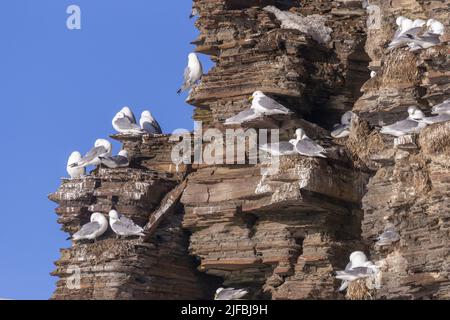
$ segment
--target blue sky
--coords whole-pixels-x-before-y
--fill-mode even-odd
[[[150,109],[167,133],[179,128],[192,129],[192,107],[184,103],[185,96],[175,94],[181,82],[188,53],[194,49],[190,43],[199,34],[189,17],[191,1],[110,0],[2,0],[0,15],[0,108],[2,115],[2,155],[0,165],[3,170],[0,197],[1,201],[0,258],[0,297],[18,299],[48,299],[52,293],[57,279],[48,275],[54,268],[53,262],[59,258],[59,249],[71,246],[56,221],[55,206],[46,196],[57,189],[61,177],[66,175],[65,169],[67,158],[73,150],[87,151],[97,138],[107,137],[112,134],[111,119],[124,105],[129,105],[138,115],[144,109]],[[72,4],[80,5],[82,13],[82,30],[68,30],[66,26],[66,8]],[[211,66],[209,58],[201,55],[206,70]],[[120,148],[116,143],[115,152]]]

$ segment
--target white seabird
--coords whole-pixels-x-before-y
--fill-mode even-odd
[[[121,150],[116,156],[102,157],[100,157],[101,163],[109,168],[119,168],[128,167],[129,165],[129,161],[128,152],[125,150]]]
[[[413,106],[408,108],[408,112],[409,116],[405,119],[397,122],[391,125],[383,126],[380,132],[386,134],[398,137],[408,134],[417,133],[428,125],[422,121],[425,117],[422,111],[417,108]]]
[[[345,113],[344,113],[341,118],[341,124],[339,124],[335,125],[332,132],[331,131],[331,136],[334,138],[342,138],[347,137],[350,135],[351,125],[351,121],[353,116],[353,112],[349,111]]]
[[[83,167],[72,167],[72,165],[77,163],[78,162],[82,159],[82,155],[78,151],[74,151],[70,156],[68,160],[66,169],[71,179],[74,179],[79,178],[85,175],[85,168]]]
[[[111,156],[112,148],[112,144],[108,141],[104,139],[97,139],[95,143],[93,148],[84,156],[77,162],[70,165],[71,168],[85,167],[93,165],[100,165],[101,163],[100,157],[107,157]]]
[[[199,13],[198,9],[194,6],[193,5],[191,13],[189,17],[191,19],[199,15]]]
[[[377,74],[377,72],[375,71],[371,71],[370,76],[372,78],[374,78]]]
[[[450,114],[450,99],[448,99],[443,102],[437,105],[432,108],[432,114]]]
[[[214,300],[238,300],[242,298],[249,293],[248,292],[248,291],[243,289],[225,288],[218,288],[216,291]]]
[[[303,129],[297,129],[296,134],[297,138],[289,141],[294,147],[294,150],[301,155],[312,157],[317,157],[328,158],[322,153],[326,153],[326,150],[321,146],[311,139],[306,135]]]
[[[155,120],[150,111],[146,110],[142,112],[140,120],[141,129],[150,134],[162,134],[162,131],[160,126],[158,122]]]
[[[236,115],[225,120],[224,124],[227,125],[239,125],[252,120],[256,119],[260,117],[260,115],[256,113],[253,109],[246,109]]]
[[[90,218],[90,222],[82,226],[80,230],[71,237],[74,241],[85,240],[94,240],[104,234],[108,227],[108,221],[102,213],[97,212],[92,214]]]
[[[285,115],[293,113],[290,110],[266,95],[260,91],[255,91],[251,97],[252,103],[251,109],[257,114],[262,115],[269,115],[267,116],[281,114]]]
[[[136,224],[130,219],[122,215],[115,210],[111,210],[109,213],[109,221],[111,228],[117,235],[122,236],[144,236],[144,229]]]
[[[277,156],[292,155],[298,153],[294,150],[294,146],[290,142],[284,141],[283,142],[268,144],[264,144],[259,146],[259,149],[272,155],[273,156]]]
[[[400,235],[397,233],[392,225],[387,225],[382,234],[378,236],[376,240],[377,240],[376,245],[379,246],[388,246],[400,240]]]
[[[115,130],[120,133],[125,134],[142,134],[143,132],[137,123],[134,115],[128,107],[125,107],[115,115],[112,121],[112,125]]]
[[[195,53],[190,53],[188,57],[188,65],[185,69],[184,74],[184,82],[180,89],[176,92],[179,94],[183,91],[185,91],[189,89],[192,89],[196,83],[200,80],[203,75],[203,68],[201,63],[198,57]]]
[[[347,265],[344,271],[336,271],[336,278],[343,281],[338,291],[343,291],[348,287],[348,283],[359,279],[368,277],[373,275],[378,272],[378,268],[370,261],[368,261],[366,255],[360,251],[356,251],[351,254],[349,259],[350,261]]]
[[[450,121],[450,114],[443,113],[436,116],[431,117],[427,117],[423,118],[423,122],[430,125],[432,124],[439,123],[443,122]]]

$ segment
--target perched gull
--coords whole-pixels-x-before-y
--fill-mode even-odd
[[[161,128],[159,124],[153,117],[150,111],[147,110],[142,112],[140,120],[141,129],[150,134],[161,134],[162,132]]]
[[[242,124],[251,120],[253,120],[261,116],[252,109],[246,109],[236,115],[225,120],[225,125],[237,125]]]
[[[248,291],[243,289],[225,288],[218,288],[216,291],[215,298],[213,299],[218,300],[238,300],[242,298],[249,293],[248,292]]]
[[[198,9],[194,6],[193,5],[191,13],[189,17],[190,19],[194,18],[194,17],[199,15],[199,13]]]
[[[378,236],[376,240],[377,240],[376,245],[379,246],[388,246],[400,240],[400,235],[397,233],[392,225],[388,225],[380,236]]]
[[[377,273],[378,271],[377,267],[370,261],[368,261],[366,256],[363,252],[359,251],[354,251],[350,256],[350,261],[347,265],[344,271],[336,271],[336,278],[343,281],[338,291],[343,291],[348,287],[348,283],[359,279],[368,277],[373,275]]]
[[[80,230],[71,237],[74,241],[85,240],[94,240],[104,234],[108,227],[108,221],[102,213],[97,213],[92,214],[90,218],[90,222],[82,226]]]
[[[450,99],[448,99],[443,102],[437,105],[432,108],[432,113],[435,114],[450,114]]]
[[[185,91],[189,89],[192,89],[196,83],[200,80],[203,75],[203,69],[202,65],[200,61],[195,53],[190,53],[188,57],[188,65],[185,69],[184,74],[184,82],[180,89],[176,92],[179,94],[183,91]]]
[[[344,113],[341,118],[341,124],[339,124],[335,125],[333,129],[335,129],[331,132],[331,136],[334,138],[342,138],[347,137],[350,135],[351,125],[351,120],[353,116],[353,112],[349,111],[345,113]]]
[[[127,106],[120,111],[116,114],[112,121],[112,125],[115,130],[120,133],[127,134],[142,134],[142,130],[136,122],[135,116]]]
[[[328,158],[322,153],[326,153],[326,150],[321,146],[308,137],[305,133],[303,129],[297,129],[296,132],[297,139],[293,139],[288,141],[293,145],[296,152],[302,155],[310,157],[317,157]]]
[[[129,161],[128,152],[125,150],[121,150],[116,156],[102,157],[100,157],[101,163],[109,168],[117,168],[128,167],[129,165]]]
[[[111,156],[112,146],[110,142],[104,139],[97,139],[93,148],[83,157],[77,162],[70,165],[71,168],[85,167],[93,165],[100,165],[101,163],[100,157],[107,157]]]
[[[292,113],[291,111],[279,103],[265,95],[262,91],[255,91],[250,99],[252,100],[252,104],[251,108],[256,114],[263,115],[273,115],[282,114],[284,115]]]
[[[272,155],[273,156],[280,156],[296,154],[297,153],[294,149],[294,146],[289,142],[284,141],[286,142],[282,142],[270,144],[264,144],[259,146],[259,149]]]
[[[112,229],[117,235],[122,236],[144,236],[144,229],[136,224],[130,219],[120,214],[115,210],[111,210],[109,213],[109,222]]]
[[[425,117],[422,111],[417,108],[412,106],[408,108],[408,112],[409,116],[405,119],[397,122],[393,124],[381,127],[381,133],[399,137],[404,135],[418,132],[428,125],[421,120]]]
[[[76,151],[74,151],[70,156],[67,163],[67,171],[71,179],[74,179],[82,177],[85,173],[85,168],[83,167],[72,167],[72,165],[77,163],[78,162],[82,159],[80,152]]]

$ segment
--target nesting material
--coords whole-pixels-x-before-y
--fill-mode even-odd
[[[375,296],[375,289],[369,289],[369,286],[367,285],[368,279],[361,279],[354,281],[350,282],[347,289],[346,298],[348,300],[373,300]]]

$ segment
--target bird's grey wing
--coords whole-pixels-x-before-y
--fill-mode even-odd
[[[123,224],[128,226],[131,227],[136,227],[141,230],[143,229],[137,225],[133,220],[124,216],[122,216],[121,215],[120,220]]]
[[[134,224],[130,224],[123,221],[122,222],[123,217],[121,217],[121,220],[115,221],[114,224],[114,228],[116,232],[126,234],[134,234],[142,232],[143,230],[142,228]]]
[[[153,120],[152,123],[153,127],[154,127],[157,134],[161,134],[162,132],[162,130],[159,124],[156,120]]]
[[[259,99],[259,105],[264,108],[268,110],[280,110],[285,112],[289,114],[290,110],[271,98],[264,96]]]
[[[247,109],[243,111],[234,116],[229,118],[225,120],[225,124],[241,124],[259,117],[253,110],[254,109]]]
[[[429,124],[431,124],[443,122],[450,121],[450,115],[446,114],[442,114],[434,117],[427,117],[422,119],[423,122]]]
[[[190,81],[190,75],[191,71],[189,67],[190,66],[187,66],[184,71],[184,85],[187,85]]]
[[[91,161],[100,156],[101,156],[108,152],[107,151],[105,147],[101,146],[97,147],[95,147],[88,152],[80,161],[86,163]]]
[[[82,228],[76,233],[75,233],[73,237],[85,237],[91,235],[96,232],[101,228],[101,225],[97,222],[90,222],[82,226]]]
[[[432,112],[433,114],[437,114],[445,112],[450,112],[450,99],[447,99],[447,100],[437,105],[432,108]]]
[[[140,128],[137,124],[132,122],[133,121],[129,119],[131,118],[126,117],[122,117],[115,120],[115,124],[118,125],[116,126],[123,130],[140,130]]]
[[[285,141],[283,142],[276,143],[270,144],[265,144],[260,146],[260,149],[273,155],[287,155],[294,154],[297,152],[294,150],[294,146],[290,143]]]
[[[307,155],[316,155],[320,153],[322,153],[326,151],[324,148],[317,144],[313,141],[308,139],[303,139],[305,140],[301,140],[296,144],[296,148],[299,153]]]
[[[125,157],[118,155],[117,156],[107,157],[101,157],[101,162],[109,168],[114,168],[127,166],[129,163],[129,159]]]
[[[246,295],[248,293],[246,290],[240,289],[229,288],[222,290],[218,295],[217,300],[232,300],[239,299]]]
[[[351,269],[352,269],[352,263],[350,262],[346,265],[345,270],[346,271],[347,271]]]
[[[344,132],[344,131],[349,130],[349,125],[345,125],[341,124],[343,125],[339,125],[331,132],[331,136],[335,138],[336,138]]]
[[[404,132],[408,132],[411,130],[413,130],[419,126],[419,122],[414,120],[406,119],[407,120],[402,120],[395,123],[391,125],[385,126],[384,127],[384,128],[392,130]]]

